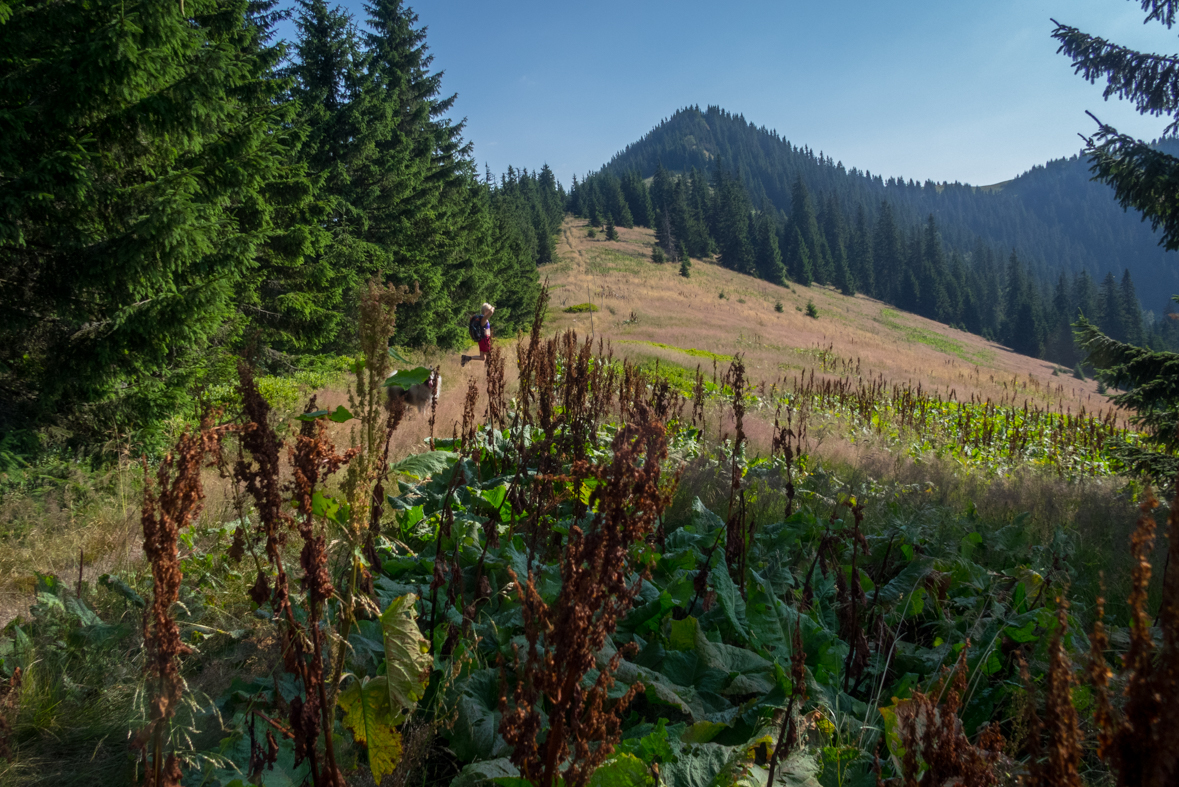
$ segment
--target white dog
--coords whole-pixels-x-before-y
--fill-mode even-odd
[[[407,390],[399,386],[390,386],[390,396],[400,396],[404,402],[415,407],[421,415],[426,407],[437,400],[441,387],[441,376],[432,371],[430,376],[425,383],[411,385]]]

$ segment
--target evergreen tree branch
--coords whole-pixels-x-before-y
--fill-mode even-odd
[[[1078,346],[1087,354],[1086,362],[1099,369],[1102,379],[1116,386],[1128,386],[1128,390],[1111,397],[1115,405],[1137,411],[1132,422],[1147,429],[1156,440],[1168,449],[1179,447],[1178,418],[1175,405],[1179,404],[1179,353],[1154,351],[1111,339],[1083,316],[1073,325]]]
[[[1161,229],[1163,235],[1159,243],[1169,250],[1179,249],[1179,159],[1155,149],[1146,143],[1124,134],[1098,120],[1100,126],[1097,134],[1088,141],[1087,151],[1093,159],[1092,169],[1096,179],[1113,186],[1116,199],[1124,208],[1138,210],[1156,231]]]
[[[1156,116],[1166,115],[1174,116],[1179,108],[1179,57],[1142,53],[1126,48],[1052,20],[1057,25],[1051,36],[1061,42],[1058,51],[1072,59],[1075,72],[1092,84],[1103,78],[1107,83],[1102,96],[1107,99],[1112,96],[1132,100],[1140,113]],[[1168,127],[1167,133],[1172,133],[1179,125],[1179,120]]]

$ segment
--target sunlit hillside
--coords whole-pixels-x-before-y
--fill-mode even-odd
[[[863,296],[847,297],[830,287],[780,287],[726,269],[709,261],[693,260],[689,279],[679,275],[679,263],[654,264],[650,259],[652,230],[618,228],[619,240],[607,242],[600,230],[590,239],[585,220],[567,219],[562,229],[559,261],[541,269],[553,293],[548,328],[574,327],[581,334],[593,333],[612,343],[616,354],[638,359],[653,359],[694,370],[699,364],[711,379],[714,357],[742,354],[755,382],[772,383],[806,374],[911,382],[960,400],[972,398],[1074,412],[1104,410],[1109,406],[1092,381],[1084,381],[1048,362],[1023,356],[982,338],[905,312]],[[567,312],[568,307],[591,302],[600,312]],[[818,309],[817,318],[806,316],[808,300]]]

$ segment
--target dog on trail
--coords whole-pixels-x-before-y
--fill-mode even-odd
[[[398,396],[407,404],[416,408],[419,414],[423,413],[425,408],[438,398],[441,386],[441,377],[435,372],[431,372],[430,376],[425,383],[415,384],[406,389],[399,386],[390,386],[389,391],[390,398]]]

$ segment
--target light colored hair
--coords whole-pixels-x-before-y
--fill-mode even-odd
[[[486,316],[489,316],[494,313],[495,307],[488,303],[483,303],[481,309],[482,313]]]

